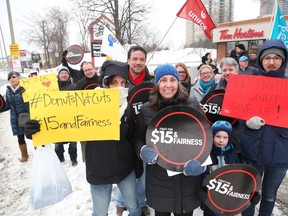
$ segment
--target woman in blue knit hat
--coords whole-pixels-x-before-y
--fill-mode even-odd
[[[196,99],[192,97],[189,98],[188,94],[180,82],[178,71],[172,64],[164,64],[156,67],[154,80],[155,84],[154,88],[150,92],[149,102],[142,105],[139,115],[137,117],[137,122],[135,136],[135,143],[140,156],[146,164],[146,204],[155,210],[155,216],[170,216],[172,212],[176,216],[185,215],[189,216],[193,215],[193,210],[200,206],[201,203],[204,199],[205,194],[201,190],[201,179],[200,175],[204,169],[198,161],[193,160],[190,172],[185,171],[186,164],[191,164],[187,162],[183,168],[184,172],[172,176],[168,174],[167,170],[157,164],[158,155],[155,149],[146,145],[146,131],[149,124],[152,119],[158,112],[167,107],[174,105],[187,105],[192,107],[201,112],[202,112]]]

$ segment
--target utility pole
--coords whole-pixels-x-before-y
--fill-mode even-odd
[[[10,29],[11,41],[12,44],[15,44],[15,40],[14,31],[12,17],[11,13],[10,4],[9,0],[6,0],[7,10],[9,22]]]

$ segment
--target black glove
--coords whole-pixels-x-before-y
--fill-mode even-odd
[[[26,122],[24,127],[24,131],[25,135],[28,139],[32,139],[32,135],[40,131],[40,125],[38,120],[30,120]]]
[[[252,203],[250,204],[256,205],[260,202],[261,198],[261,194],[258,192],[256,190],[252,197],[250,201]]]
[[[202,191],[206,193],[208,192],[208,189],[206,185],[202,185],[201,188]]]
[[[66,57],[66,56],[68,52],[67,50],[64,50],[62,54],[62,57]]]

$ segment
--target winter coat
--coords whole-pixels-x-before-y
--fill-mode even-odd
[[[259,75],[260,73],[259,69],[251,66],[248,66],[247,69],[246,67],[244,71],[243,69],[239,67],[239,71],[238,74],[251,75]]]
[[[182,81],[180,81],[181,85],[187,90],[188,94],[189,95],[190,95],[191,87],[192,86],[191,81],[191,77],[190,79],[186,81],[186,79]]]
[[[245,56],[247,56],[249,60],[249,52],[246,50],[242,50],[244,51],[240,52],[237,58],[237,62],[239,63],[239,61],[240,57]]]
[[[235,153],[234,145],[230,143],[229,142],[225,148],[220,148],[213,145],[210,155],[210,156],[212,160],[212,164],[208,166],[210,166],[210,170],[213,171],[225,165],[230,164],[240,163],[239,157],[238,156],[236,152]]]
[[[19,127],[18,122],[18,117],[20,113],[29,113],[29,104],[27,101],[26,104],[23,100],[22,93],[24,92],[24,88],[20,86],[19,86],[15,92],[12,90],[11,86],[7,86],[6,95],[6,103],[5,108],[0,111],[3,112],[9,110],[10,110],[10,121],[13,134],[14,135],[20,135],[24,134],[24,129],[23,127]]]
[[[249,160],[262,165],[267,165],[265,164],[274,165],[280,165],[278,164],[288,165],[288,128],[279,127],[266,124],[257,130],[250,129],[246,126],[245,121],[242,121],[243,129],[241,134],[240,141],[243,156],[245,160]],[[287,63],[287,50],[284,44],[279,40],[268,40],[261,48],[257,58],[258,63],[260,70],[261,75],[268,76],[279,77],[285,78],[285,70]],[[260,58],[264,50],[271,48],[272,47],[283,49],[286,58],[283,64],[279,70],[266,73],[263,68]]]
[[[193,87],[192,86],[191,92],[190,94],[194,96],[195,96],[195,97],[199,103],[202,99],[204,94],[204,91],[200,85],[200,81],[198,80]]]
[[[88,182],[93,185],[106,184],[116,184],[120,182],[128,176],[134,169],[133,158],[134,157],[131,136],[132,133],[129,131],[133,129],[133,124],[129,116],[132,116],[127,112],[131,112],[128,107],[121,119],[120,132],[120,141],[110,140],[88,141],[85,152],[86,164],[86,177]]]
[[[80,80],[76,83],[75,90],[84,90],[89,84],[93,84],[100,86],[101,84],[101,78],[96,74],[91,78],[89,78],[85,76],[85,77]]]
[[[85,77],[83,69],[77,70],[70,67],[65,57],[62,57],[62,65],[68,68],[70,72],[71,76],[73,80],[72,81],[73,83],[77,83],[80,80]]]
[[[191,212],[198,207],[204,199],[204,195],[201,189],[201,176],[185,176],[184,174],[180,174],[173,176],[168,177],[167,170],[163,168],[156,164],[153,165],[146,165],[146,202],[149,206],[158,211],[165,212],[173,212],[178,214]],[[146,102],[141,108],[140,112],[137,117],[137,121],[135,137],[135,142],[137,146],[139,154],[142,146],[146,144],[145,140],[146,132],[148,125],[153,117],[157,114],[157,111],[150,108],[150,103]],[[200,110],[199,104],[194,97],[193,101],[188,99],[188,105],[198,110]],[[163,105],[162,109],[166,107],[171,105],[175,105],[180,104],[176,101],[174,101],[170,104]]]
[[[76,84],[71,82],[70,78],[68,81],[62,81],[58,80],[58,84],[59,88],[61,91],[74,90],[76,86]]]
[[[153,78],[150,76],[149,71],[147,67],[145,67],[145,75],[143,79],[142,83],[151,82],[153,82]],[[136,84],[131,80],[130,76],[128,76],[128,87],[130,91],[134,86],[135,88]]]

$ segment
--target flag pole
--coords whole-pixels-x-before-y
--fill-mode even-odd
[[[147,66],[149,62],[153,57],[160,45],[170,30],[172,26],[173,26],[175,22],[178,17],[176,15],[176,17],[170,26],[161,40],[158,44],[154,51],[153,52],[151,56],[147,62],[146,64]]]
[[[273,31],[274,22],[275,22],[276,13],[278,8],[278,4],[277,0],[275,0],[274,3],[273,11],[272,12],[270,21],[269,30],[269,35],[268,39],[270,39]]]

